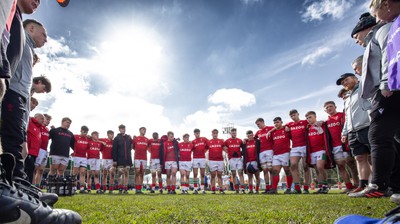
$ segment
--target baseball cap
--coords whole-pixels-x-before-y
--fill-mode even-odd
[[[346,74],[342,74],[338,80],[336,82],[337,85],[341,85],[342,80],[343,80],[348,77],[352,76],[356,76],[352,73],[344,73]]]
[[[62,7],[67,7],[70,1],[71,0],[56,0],[58,4]]]
[[[360,16],[359,21],[354,28],[351,34],[352,39],[354,35],[359,32],[376,25],[377,24],[376,19],[376,18],[371,15],[371,14],[367,12],[365,13],[364,13]]]

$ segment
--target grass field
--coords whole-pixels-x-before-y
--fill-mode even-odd
[[[336,191],[332,191],[325,195],[285,195],[281,192],[277,195],[237,195],[230,193],[223,195],[213,195],[209,193],[205,195],[180,195],[178,190],[177,195],[168,195],[152,194],[136,195],[132,192],[127,195],[97,195],[93,193],[86,195],[75,195],[71,197],[61,197],[54,208],[67,208],[79,212],[83,218],[83,223],[331,223],[339,217],[348,214],[359,214],[374,217],[380,217],[396,206],[387,198],[372,199],[362,198],[351,198]]]

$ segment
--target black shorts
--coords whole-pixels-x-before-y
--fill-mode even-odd
[[[356,156],[366,154],[370,154],[370,147],[369,143],[368,136],[369,127],[357,131],[348,133],[348,137],[349,147],[353,156]]]

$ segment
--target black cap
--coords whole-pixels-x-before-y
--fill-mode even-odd
[[[359,21],[354,28],[351,34],[352,39],[354,35],[359,32],[376,25],[377,24],[376,19],[376,18],[371,15],[371,14],[367,12],[365,13],[364,13],[360,16]]]
[[[342,80],[346,78],[352,76],[356,76],[352,73],[346,73],[340,76],[340,77],[336,82],[337,85],[341,85]]]
[[[58,4],[62,7],[67,7],[70,1],[71,0],[56,0]]]
[[[197,127],[195,130],[194,128],[194,133],[200,133],[200,131]]]

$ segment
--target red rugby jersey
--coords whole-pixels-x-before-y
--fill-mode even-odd
[[[89,147],[89,143],[90,139],[87,136],[83,137],[79,135],[74,135],[75,140],[74,149],[74,156],[77,157],[81,157],[86,158],[86,155]]]
[[[257,152],[255,144],[255,140],[247,140],[246,145],[246,156],[247,154],[246,161],[245,160],[246,164],[248,162],[256,161],[257,159]]]
[[[214,161],[223,161],[223,151],[224,141],[221,139],[212,139],[208,141],[207,145],[209,152],[209,160]]]
[[[142,136],[138,136],[132,140],[133,146],[133,147],[135,151],[134,159],[137,160],[147,160],[147,150],[149,145],[149,141],[146,137]]]
[[[42,125],[40,129],[41,131],[41,144],[40,148],[44,150],[47,150],[49,141],[49,129],[45,126]]]
[[[269,131],[275,127],[270,126],[266,126],[263,128],[258,130],[255,135],[255,138],[260,140],[260,152],[262,152],[268,150],[272,150],[272,142],[271,138],[267,139],[266,136]]]
[[[311,153],[321,151],[325,151],[325,134],[322,127],[311,126],[309,129],[308,135],[308,139],[310,143],[309,148],[310,146],[310,151]]]
[[[274,131],[271,135],[273,142],[273,147],[274,155],[277,155],[286,153],[290,152],[290,135],[289,133],[285,131],[285,128],[281,128]]]
[[[174,147],[173,142],[168,140],[169,141],[164,142],[165,161],[165,162],[170,161],[176,161],[176,157]]]
[[[197,138],[192,141],[193,147],[193,158],[205,158],[205,154],[207,147],[207,138],[203,137],[199,137],[201,138]]]
[[[100,157],[100,151],[102,150],[103,144],[99,141],[92,141],[94,140],[90,141],[88,145],[89,145],[87,153],[87,158],[90,159],[99,159]]]
[[[241,151],[240,153],[242,142],[242,140],[238,138],[230,138],[225,141],[225,145],[227,148],[228,153],[228,157],[229,159],[234,158],[240,158],[241,156]],[[236,155],[234,155],[235,153],[236,151]]]
[[[182,142],[178,144],[179,152],[180,152],[180,156],[179,161],[190,161],[192,160],[191,156],[192,154],[193,144],[191,142],[185,143],[186,142]]]
[[[329,116],[326,122],[327,127],[328,127],[331,138],[332,147],[342,146],[341,138],[343,136],[341,135],[343,124],[344,126],[344,113],[340,112],[339,112],[334,115],[330,116]]]
[[[151,159],[160,159],[159,153],[161,142],[160,144],[160,139],[154,140],[155,139],[150,139],[149,142],[150,149]]]
[[[99,140],[105,143],[105,146],[104,144],[101,151],[102,155],[102,159],[113,159],[112,156],[112,152],[113,140],[111,140],[107,138],[103,138]]]
[[[297,122],[290,122],[287,124],[285,125],[288,126],[290,128],[290,132],[292,143],[292,148],[304,146],[306,146],[306,128],[308,124],[309,123],[305,120],[301,120]]]

